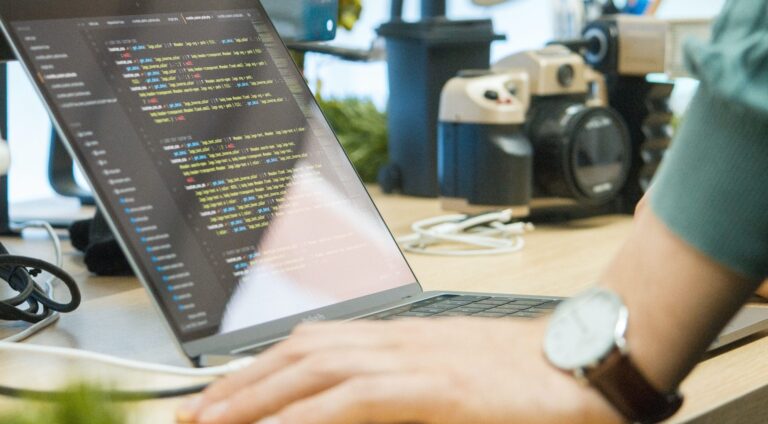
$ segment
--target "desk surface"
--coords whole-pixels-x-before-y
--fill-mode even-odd
[[[526,238],[526,250],[512,255],[469,258],[449,258],[408,255],[408,260],[426,290],[450,290],[562,296],[573,295],[593,283],[628,233],[631,223],[628,217],[613,216],[589,219],[567,224],[541,226]],[[100,278],[89,276],[79,256],[66,244],[66,267],[82,285],[84,303],[76,313],[64,316],[58,324],[32,339],[34,343],[74,347],[132,358],[185,366],[185,359],[175,348],[158,312],[154,308],[144,290],[135,278]],[[710,356],[699,365],[682,387],[687,397],[685,407],[671,422],[763,422],[759,417],[765,414],[765,403],[768,399],[768,337],[754,337],[745,342]],[[24,376],[24,381],[34,384],[48,384],[81,375],[105,375],[124,386],[172,386],[181,382],[176,379],[127,373],[96,366],[87,366],[46,359],[0,354],[0,379],[3,383],[18,381],[14,376]],[[407,233],[410,224],[415,220],[443,214],[434,200],[386,196],[374,193],[378,205],[392,231],[399,235]],[[177,400],[140,403],[131,412],[135,422],[171,423]],[[50,258],[47,241],[41,237],[30,240],[3,240],[12,252]],[[0,411],[19,406],[19,402],[0,399]],[[0,326],[0,337],[8,332],[9,328]]]

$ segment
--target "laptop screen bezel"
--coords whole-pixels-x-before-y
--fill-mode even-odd
[[[73,147],[73,137],[40,81],[31,72],[34,68],[30,57],[20,48],[21,44],[11,26],[13,22],[44,20],[131,16],[164,13],[184,13],[222,10],[255,9],[266,16],[263,6],[256,0],[228,0],[222,4],[213,0],[151,0],[129,1],[104,0],[94,1],[76,0],[65,2],[54,0],[0,0],[0,27],[25,72],[32,81],[68,151],[80,168],[93,191],[98,207],[105,212],[105,217],[110,227],[139,280],[149,292],[154,305],[164,318],[165,325],[174,336],[175,341],[189,358],[195,358],[207,354],[225,354],[249,345],[255,345],[285,336],[298,324],[304,321],[345,319],[363,314],[379,307],[420,294],[424,291],[414,275],[414,281],[402,286],[293,316],[257,325],[230,333],[220,334],[183,341],[181,335],[171,322],[172,318],[158,298],[157,284],[150,284],[151,278],[146,264],[135,259],[142,256],[126,241],[126,237],[112,218],[117,212],[116,206],[102,200],[108,198],[91,182],[92,176],[89,168],[84,167],[83,153]],[[400,252],[404,264],[413,272],[404,255]],[[277,32],[270,20],[266,20],[276,36]],[[384,220],[374,203],[379,219]],[[389,230],[389,237],[394,237]]]

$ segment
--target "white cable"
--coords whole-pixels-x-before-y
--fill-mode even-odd
[[[45,230],[52,242],[54,248],[55,264],[59,267],[63,267],[63,251],[60,238],[58,234],[51,224],[45,221],[27,221],[20,226],[22,230],[30,228],[39,228]]]
[[[193,368],[176,367],[130,360],[97,353],[68,348],[44,346],[16,343],[28,338],[57,321],[61,315],[55,311],[47,318],[14,335],[0,341],[0,351],[54,355],[65,358],[95,361],[122,368],[188,377],[219,377],[241,369],[251,364],[254,359],[250,357],[239,359],[222,366],[197,369]],[[41,228],[45,230],[53,242],[56,266],[63,267],[63,253],[60,239],[54,228],[48,222],[40,221],[31,221],[22,224],[21,229],[34,228]],[[52,300],[57,279],[53,275],[40,285]]]
[[[63,267],[63,252],[60,238],[53,227],[48,222],[42,221],[29,221],[21,225],[21,230],[29,228],[41,228],[46,231],[52,242],[54,250],[55,260],[55,265],[60,268]],[[6,342],[13,343],[23,341],[34,335],[58,321],[60,314],[54,311],[51,315],[39,322],[34,324],[19,332],[2,340],[2,342]],[[46,282],[41,283],[41,287],[50,299],[54,299],[55,291],[55,287],[57,280],[55,276],[51,276]]]
[[[473,256],[507,254],[517,252],[524,248],[525,242],[522,236],[526,233],[534,230],[534,226],[529,223],[508,223],[514,218],[511,209],[498,212],[490,213],[471,217],[466,215],[449,215],[426,219],[415,223],[411,227],[413,234],[404,237],[398,238],[398,242],[405,251],[427,255],[450,256]],[[444,243],[471,247],[471,249],[455,249],[432,247]]]
[[[0,352],[6,351],[11,352],[54,355],[61,358],[99,362],[106,365],[152,373],[159,373],[187,377],[220,377],[245,368],[254,362],[256,358],[250,357],[240,358],[221,366],[202,368],[191,368],[171,366],[125,359],[103,354],[75,349],[59,347],[13,343],[2,341],[0,345]]]

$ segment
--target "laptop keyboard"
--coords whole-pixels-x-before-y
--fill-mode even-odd
[[[522,298],[511,296],[488,296],[454,295],[447,294],[434,297],[417,302],[359,318],[371,320],[392,320],[419,317],[433,318],[446,317],[468,317],[527,319],[533,319],[550,314],[563,301],[559,300],[531,298]],[[255,355],[269,348],[271,344],[237,353],[241,355]]]
[[[390,320],[417,317],[468,317],[534,319],[551,313],[560,302],[559,300],[497,296],[445,295],[423,300],[418,302],[364,317],[365,319],[380,320]]]

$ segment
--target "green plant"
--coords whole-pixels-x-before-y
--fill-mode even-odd
[[[385,165],[388,159],[387,146],[387,119],[386,114],[378,110],[374,104],[369,100],[354,98],[335,99],[327,100],[319,98],[319,104],[325,114],[354,165],[365,182],[375,182],[380,168]]]
[[[125,424],[125,416],[121,409],[114,404],[104,392],[85,385],[76,385],[65,391],[61,398],[51,403],[37,403],[32,401],[16,414],[0,416],[0,423],[7,424]]]

